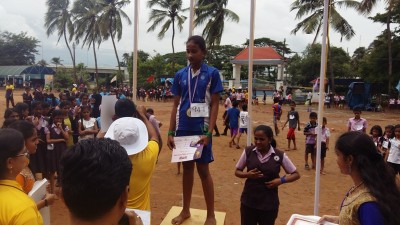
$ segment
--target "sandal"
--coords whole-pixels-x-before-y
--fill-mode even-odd
[[[310,169],[308,164],[305,164],[305,169],[308,170]]]
[[[237,144],[236,149],[240,149],[240,145],[239,147]]]

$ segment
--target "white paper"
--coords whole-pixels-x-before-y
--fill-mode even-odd
[[[317,224],[328,225],[339,225],[334,223],[328,222],[326,221],[321,223],[317,223],[321,217],[317,216],[307,216],[296,214],[292,214],[292,215],[287,224],[288,225],[313,225]]]
[[[150,224],[151,218],[151,212],[149,211],[144,210],[132,209],[127,208],[126,211],[133,211],[139,216],[140,216],[143,223],[143,225],[150,225],[151,223]]]
[[[209,105],[206,103],[191,103],[190,107],[191,111],[191,117],[209,117]]]
[[[47,183],[48,183],[46,179],[41,179],[43,180],[37,181],[35,182],[32,189],[28,194],[35,202],[37,202],[43,199],[45,199],[44,198],[46,194],[46,187]],[[45,207],[40,210],[39,211],[43,219],[43,224],[46,225],[50,225],[50,205],[49,207]]]
[[[102,96],[102,100],[100,113],[101,123],[101,131],[106,132],[112,123],[113,121],[112,119],[115,114],[115,104],[117,101],[117,99],[115,95],[111,95],[109,96]]]
[[[204,146],[199,144],[195,144],[199,139],[200,141],[200,137],[199,135],[196,135],[192,136],[188,136],[174,137],[175,148],[173,149],[171,162],[178,162],[189,161],[200,158],[202,153],[203,147]]]
[[[388,146],[389,142],[387,141],[383,141],[382,146],[383,148],[388,149]]]

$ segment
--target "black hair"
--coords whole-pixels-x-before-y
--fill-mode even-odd
[[[50,126],[52,126],[52,125],[54,122],[54,118],[58,116],[60,116],[64,117],[64,115],[62,111],[60,110],[54,110],[52,113],[52,114],[49,121]],[[63,129],[65,128],[64,121],[63,119],[62,121],[62,125]]]
[[[148,108],[147,107],[146,112],[150,114],[154,114],[154,110],[152,108]]]
[[[50,108],[50,104],[46,103],[47,102],[42,102],[42,104],[41,104],[43,109]]]
[[[392,132],[391,136],[387,138],[393,138],[394,136],[394,126],[392,125],[388,125],[386,126],[385,127],[385,135],[386,133],[386,129],[390,129]]]
[[[242,110],[245,111],[247,111],[247,107],[248,109],[247,104],[243,104],[242,106]]]
[[[318,117],[316,112],[312,112],[309,114],[309,118],[317,118]]]
[[[394,135],[394,131],[397,129],[400,129],[400,124],[398,124],[394,126],[393,133]]]
[[[278,97],[274,97],[273,101],[274,103],[278,103],[279,102],[279,98]]]
[[[65,106],[71,106],[71,102],[69,101],[61,101],[60,105],[59,103],[59,108],[61,109]]]
[[[10,124],[7,128],[9,128],[17,130],[21,132],[25,140],[33,136],[34,132],[35,132],[36,128],[33,124],[27,121],[23,120],[18,120],[20,121],[16,121]]]
[[[325,117],[323,117],[323,124],[324,122],[327,123],[327,118]]]
[[[257,126],[254,130],[254,134],[255,133],[258,131],[263,131],[266,136],[271,140],[270,145],[274,148],[276,148],[277,144],[275,139],[274,138],[273,132],[271,128],[272,127],[270,127],[266,125],[261,125]]]
[[[96,139],[82,140],[65,152],[60,161],[60,172],[59,176],[64,201],[73,216],[88,221],[98,219],[113,208],[122,194],[124,193],[129,182],[132,169],[132,165],[126,151],[117,141],[106,138],[104,139]]]
[[[8,118],[6,119],[5,119],[1,128],[8,128],[9,125],[17,121],[19,121],[18,119],[14,118]]]
[[[192,42],[195,43],[205,54],[207,51],[207,50],[205,41],[203,37],[198,35],[194,35],[194,36],[189,37],[186,43]]]
[[[43,108],[44,102],[38,101],[35,102],[31,104],[31,109],[33,110],[40,106],[41,107]]]
[[[370,131],[370,135],[374,134],[373,133],[373,130],[377,130],[378,132],[378,136],[381,137],[383,133],[381,126],[377,125],[375,125],[371,127]]]
[[[115,104],[115,114],[118,118],[127,117],[137,117],[137,113],[136,106],[131,99],[119,99]]]
[[[296,105],[295,101],[292,101],[288,104],[291,105]]]
[[[16,103],[16,104],[14,108],[20,115],[20,119],[24,119],[22,118],[22,114],[25,110],[29,110],[29,105],[25,103],[21,102],[20,102]]]
[[[7,108],[4,113],[4,119],[6,119],[10,118],[10,116],[14,113],[16,113],[20,115],[18,111],[13,108]]]
[[[235,99],[232,103],[232,106],[235,108],[237,108],[239,104],[240,103],[236,100]]]
[[[352,156],[354,160],[354,165],[356,168],[365,185],[369,190],[371,194],[376,200],[383,215],[386,225],[396,225],[400,224],[400,209],[399,205],[400,199],[400,192],[396,185],[396,176],[392,168],[384,161],[383,157],[379,154],[373,141],[367,134],[361,132],[351,131],[352,132],[347,132],[341,135],[336,142],[335,149],[343,154],[345,157]]]
[[[82,97],[86,97],[85,96],[89,98],[89,95],[86,93],[82,93],[79,97],[80,101],[81,100],[84,98]]]
[[[353,110],[353,112],[362,112],[362,109],[361,108],[357,106],[358,107],[354,107]]]
[[[24,138],[20,131],[8,128],[2,128],[4,129],[0,129],[0,179],[3,179],[5,173],[8,173],[8,169],[6,166],[6,162],[8,158],[15,157],[24,147]]]

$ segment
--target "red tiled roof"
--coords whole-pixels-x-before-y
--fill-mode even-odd
[[[272,47],[254,47],[253,50],[253,58],[254,60],[271,59],[282,59],[282,55],[281,57]],[[249,48],[245,48],[238,54],[234,57],[234,60],[248,60],[249,56]]]

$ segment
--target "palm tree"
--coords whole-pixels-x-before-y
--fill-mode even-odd
[[[119,70],[118,72],[120,75],[121,71],[119,57],[117,51],[115,43],[115,36],[119,42],[122,36],[122,18],[126,20],[130,26],[131,21],[126,13],[121,8],[125,6],[131,2],[128,0],[97,0],[98,4],[100,5],[102,9],[99,21],[100,29],[101,27],[102,38],[107,40],[110,36],[112,41],[115,53],[117,59],[117,63]]]
[[[291,6],[291,11],[297,10],[295,19],[300,19],[307,15],[309,15],[295,26],[297,27],[290,32],[295,35],[300,29],[307,34],[316,33],[312,44],[315,44],[317,38],[320,32],[323,22],[324,0],[295,0]],[[336,9],[336,6],[340,7],[358,9],[360,5],[359,1],[351,0],[330,0],[329,7],[329,16],[328,20],[333,29],[341,35],[341,38],[345,37],[348,40],[352,38],[355,34],[355,33],[352,27],[339,13]],[[333,71],[332,62],[328,61],[329,63],[330,75],[332,91],[335,92],[334,76]],[[330,43],[330,39],[328,34],[328,59],[331,59]]]
[[[51,63],[55,64],[56,68],[55,67],[56,70],[55,71],[57,72],[58,65],[62,65],[61,61],[63,61],[59,58],[61,57],[54,57],[51,59]]]
[[[98,80],[98,70],[96,50],[96,43],[100,46],[102,39],[100,28],[98,21],[99,19],[98,15],[101,10],[99,6],[96,2],[96,0],[83,0],[75,2],[72,10],[73,16],[74,14],[75,39],[78,44],[83,37],[82,46],[87,45],[89,49],[92,45],[94,55],[95,65],[95,70],[96,86],[99,87]]]
[[[390,29],[390,27],[392,12],[396,6],[399,7],[399,5],[398,1],[389,0],[385,0],[385,2],[387,6],[386,11],[387,9],[386,16],[386,31],[388,46],[388,93],[390,92],[391,86],[393,58],[392,57],[392,33]],[[362,0],[360,4],[359,10],[363,13],[365,14],[369,14],[374,6],[376,5],[377,1],[378,0]]]
[[[77,82],[76,70],[75,65],[75,55],[71,49],[68,42],[67,37],[67,32],[71,38],[74,33],[72,21],[71,18],[71,14],[69,10],[69,6],[70,0],[47,0],[48,9],[45,16],[45,22],[44,26],[47,28],[46,32],[48,37],[56,31],[57,31],[58,37],[58,43],[63,36],[69,52],[72,60],[73,66],[73,73],[75,82]]]
[[[181,32],[183,28],[183,24],[187,17],[180,14],[184,11],[182,8],[182,0],[148,0],[147,6],[152,9],[149,18],[148,22],[153,21],[153,24],[148,28],[147,32],[154,31],[158,26],[162,24],[161,30],[158,34],[158,39],[163,39],[167,31],[172,27],[172,38],[171,40],[173,56],[172,59],[172,69],[174,72],[175,58],[174,60],[175,50],[174,46],[175,30],[175,22],[180,32]],[[158,6],[162,9],[154,9],[153,6]]]
[[[212,50],[216,44],[216,46],[220,45],[221,40],[224,28],[225,21],[239,22],[239,16],[234,12],[226,8],[228,0],[199,0],[195,12],[197,17],[194,22],[196,27],[205,23],[206,23],[203,31],[203,35],[207,43],[209,49]]]

